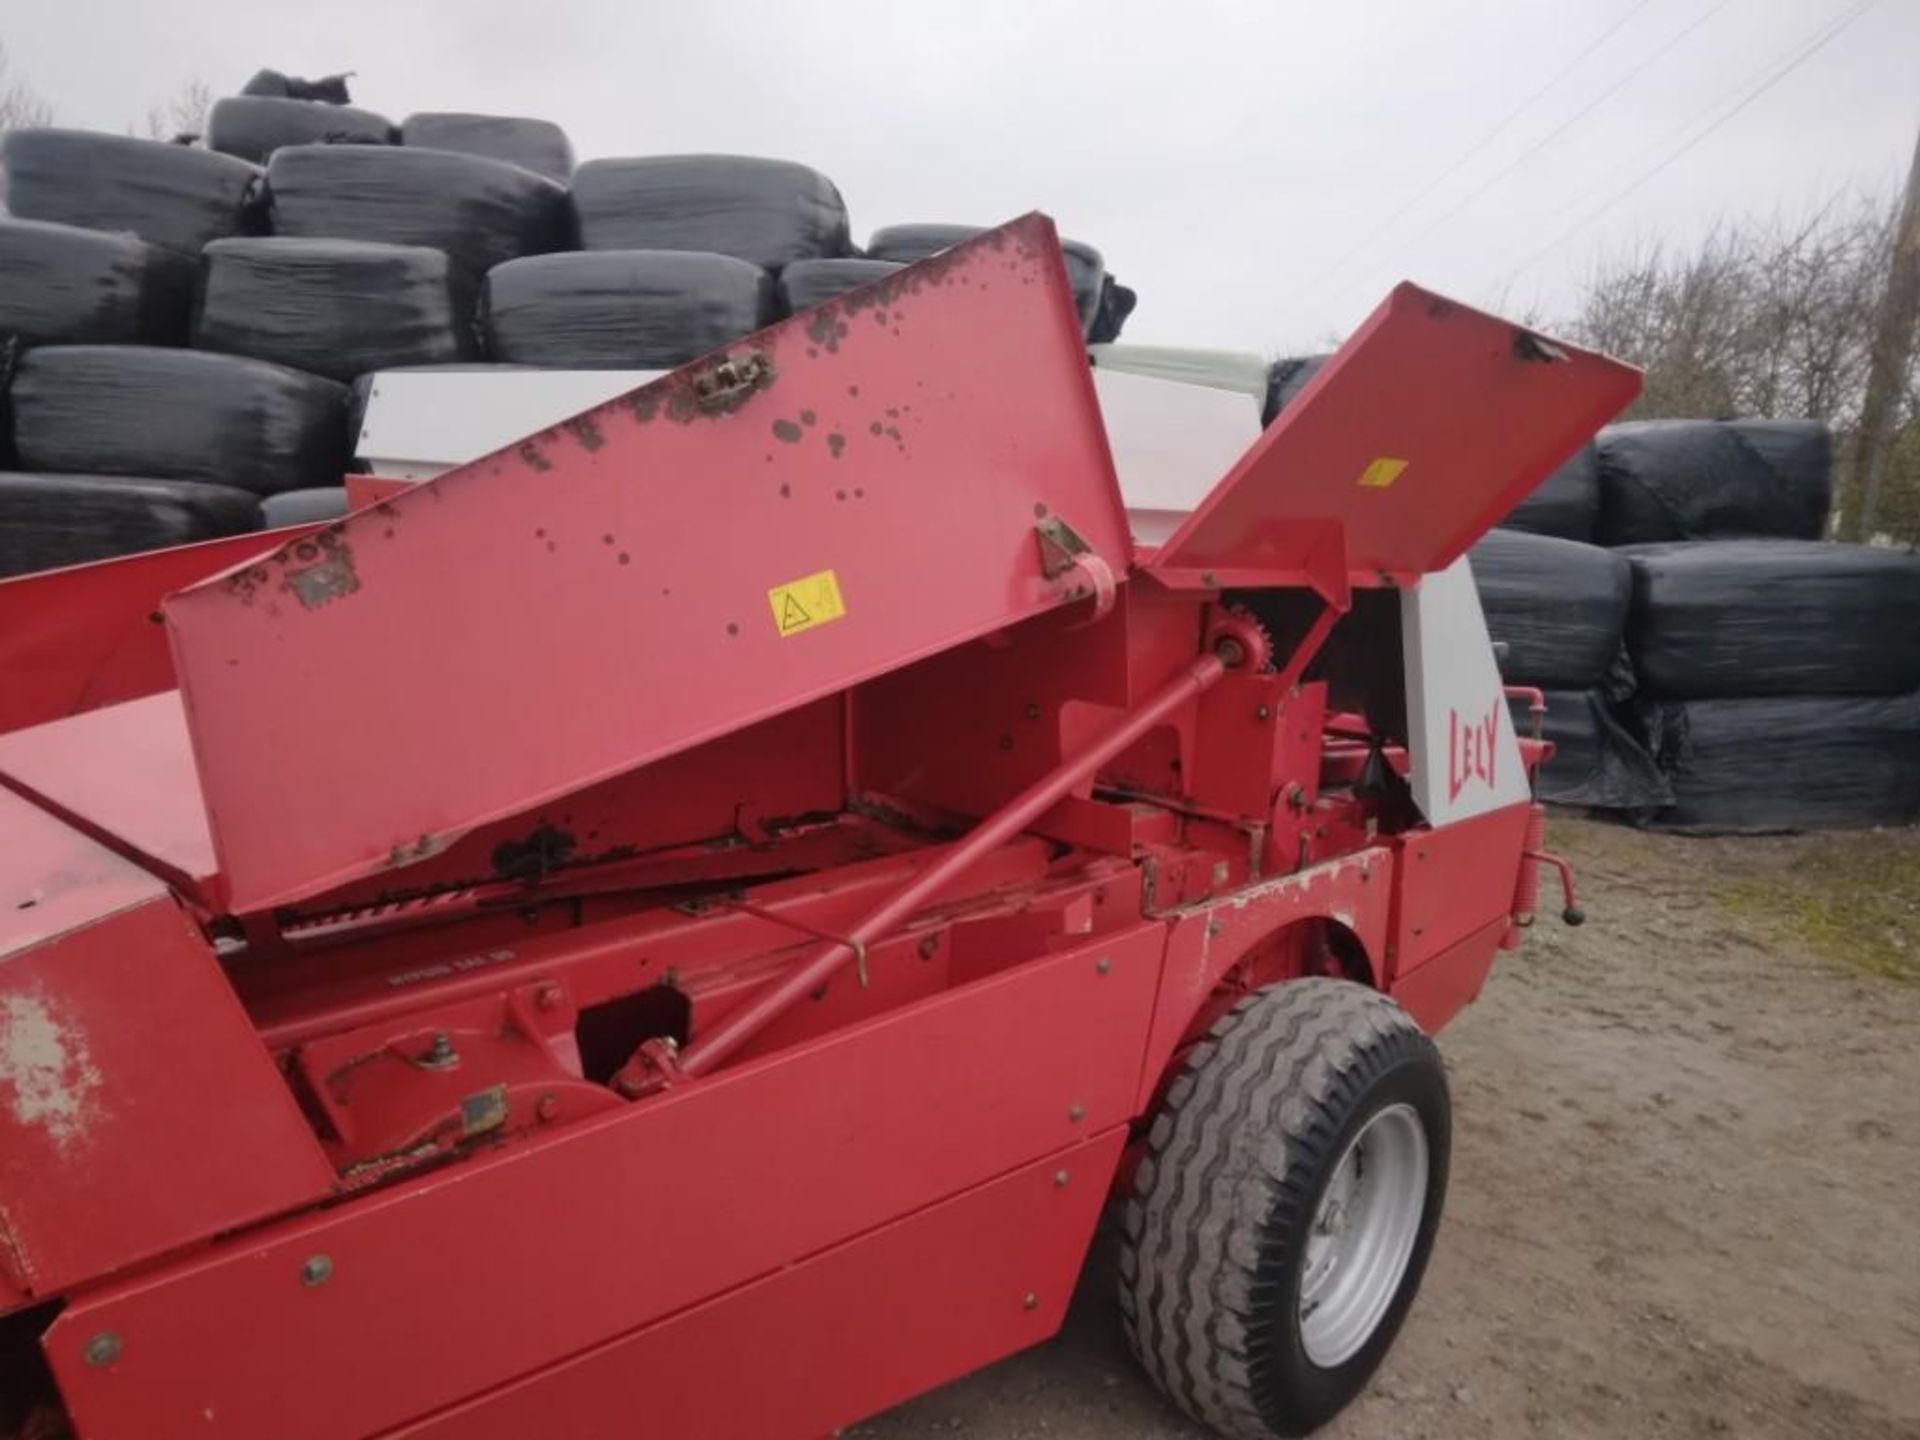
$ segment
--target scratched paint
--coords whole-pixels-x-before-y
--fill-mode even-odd
[[[104,1080],[89,1051],[84,1033],[62,1019],[43,997],[28,993],[0,997],[0,1096],[21,1128],[43,1130],[64,1155],[86,1141],[99,1112],[98,1097]]]

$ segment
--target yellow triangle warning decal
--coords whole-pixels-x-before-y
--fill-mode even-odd
[[[778,635],[784,639],[846,616],[846,608],[835,571],[825,570],[788,583],[770,588],[767,593]]]

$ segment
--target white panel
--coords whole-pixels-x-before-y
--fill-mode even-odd
[[[1136,541],[1149,546],[1163,540],[1236,463],[1261,432],[1258,402],[1245,393],[1098,368],[1092,372],[1121,490]]]
[[[1468,560],[1464,556],[1446,570],[1426,577],[1401,595],[1413,797],[1430,824],[1437,827],[1529,799],[1530,794],[1513,725]]]
[[[608,371],[553,371],[528,369],[491,371],[391,371],[375,375],[354,453],[378,475],[394,478],[424,479],[497,450],[624,393],[667,372],[656,370]]]
[[[1253,353],[1174,347],[1121,344],[1098,344],[1087,347],[1096,370],[1107,369],[1244,393],[1263,406],[1267,394],[1270,363]]]

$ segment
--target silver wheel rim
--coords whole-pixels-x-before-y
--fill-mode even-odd
[[[1424,1211],[1429,1170],[1428,1147],[1423,1125],[1414,1107],[1403,1103],[1384,1108],[1370,1119],[1344,1151],[1317,1208],[1308,1234],[1299,1301],[1300,1330],[1307,1359],[1320,1368],[1334,1368],[1352,1357],[1376,1330],[1399,1288],[1412,1255]]]

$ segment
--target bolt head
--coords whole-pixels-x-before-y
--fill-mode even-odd
[[[560,1108],[558,1098],[554,1095],[548,1094],[540,1097],[536,1105],[536,1117],[542,1122],[550,1122],[556,1118]]]
[[[332,1260],[324,1254],[317,1254],[308,1258],[301,1267],[300,1276],[303,1284],[309,1288],[315,1288],[325,1284],[332,1278],[334,1267]]]
[[[1037,1294],[1033,1292],[1028,1292],[1023,1297],[1022,1303],[1024,1309],[1031,1311],[1037,1309],[1039,1304],[1039,1300]]]
[[[1069,1122],[1078,1123],[1085,1118],[1085,1106],[1077,1102],[1069,1106],[1068,1115]]]
[[[1055,1172],[1054,1181],[1056,1188],[1066,1188],[1071,1180],[1070,1172],[1064,1168]]]
[[[918,953],[921,959],[931,959],[938,952],[939,944],[939,937],[930,934],[919,942]]]
[[[115,1332],[103,1331],[91,1337],[83,1349],[83,1359],[88,1366],[97,1368],[111,1365],[119,1359],[124,1348],[121,1339]]]
[[[1096,962],[1095,968],[1097,974],[1105,976],[1110,973],[1112,968],[1112,960],[1107,957],[1100,957]]]
[[[546,1011],[551,1011],[559,1009],[563,999],[563,992],[558,985],[548,984],[540,987],[536,993],[536,1002],[539,1008]]]

